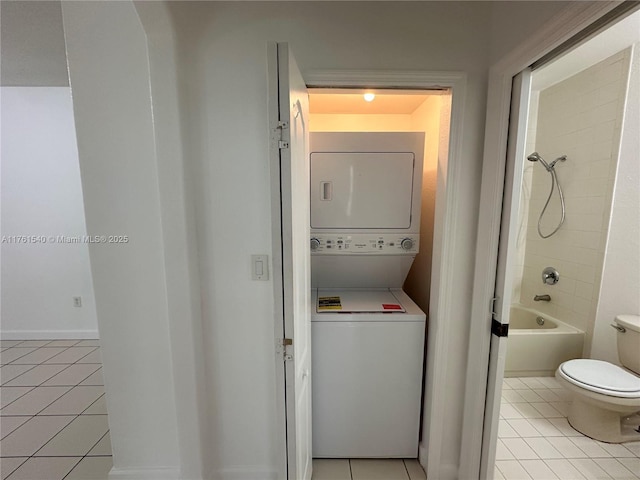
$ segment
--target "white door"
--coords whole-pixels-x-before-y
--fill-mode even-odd
[[[312,471],[311,418],[311,382],[310,261],[309,176],[308,135],[309,109],[306,85],[287,44],[277,44],[278,123],[281,136],[279,148],[281,242],[281,272],[274,272],[274,276],[282,274],[282,305],[285,345],[284,366],[287,473],[288,480],[310,480]]]
[[[513,280],[513,260],[508,253],[515,251],[517,237],[521,190],[525,157],[526,130],[529,109],[531,70],[527,69],[516,76],[513,81],[505,180],[498,260],[494,298],[489,372],[485,408],[485,422],[483,434],[480,478],[489,480],[493,478],[502,387],[507,346],[507,337]]]

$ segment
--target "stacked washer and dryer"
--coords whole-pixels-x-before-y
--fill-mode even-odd
[[[312,371],[313,456],[317,458],[416,458],[418,451],[426,316],[401,288],[419,248],[419,237],[424,133],[378,133],[312,133],[310,140],[311,195]]]

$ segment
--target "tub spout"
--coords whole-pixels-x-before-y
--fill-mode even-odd
[[[542,295],[535,295],[534,297],[534,301],[544,301],[548,302],[552,300],[551,299],[550,295],[546,294]]]

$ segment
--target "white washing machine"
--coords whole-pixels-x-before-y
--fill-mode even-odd
[[[311,187],[312,377],[313,457],[321,458],[416,458],[418,451],[426,316],[401,288],[419,248],[420,204],[424,135],[417,133],[312,133],[310,143]]]
[[[425,315],[401,289],[313,289],[312,334],[312,376],[313,456],[317,458],[417,458],[418,442],[421,401],[425,322]]]

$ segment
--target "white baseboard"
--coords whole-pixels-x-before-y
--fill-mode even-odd
[[[2,330],[0,333],[0,338],[3,340],[65,340],[69,339],[72,340],[95,339],[99,339],[99,334],[97,330]]]
[[[130,468],[122,469],[113,467],[108,475],[108,480],[181,480],[179,469],[174,467],[146,468]]]
[[[427,471],[428,463],[428,451],[427,447],[424,443],[420,442],[418,452],[418,460],[425,472]]]
[[[221,469],[215,477],[221,480],[278,480],[277,472],[271,468],[267,467],[239,466]]]
[[[450,464],[445,464],[440,462],[435,465],[432,464],[432,468],[436,470],[436,478],[439,480],[458,480],[458,465]],[[425,472],[428,472],[428,446],[421,442],[419,445],[418,460]]]

